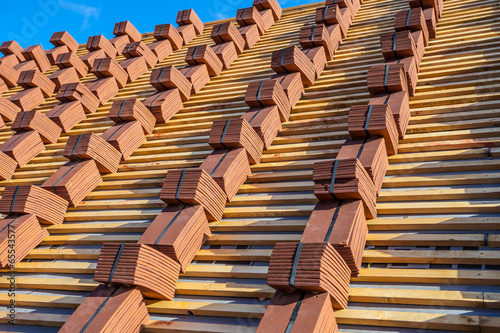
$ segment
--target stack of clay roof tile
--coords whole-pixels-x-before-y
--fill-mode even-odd
[[[54,64],[61,69],[72,67],[76,70],[79,77],[82,78],[86,77],[89,69],[82,59],[81,59],[73,53],[69,52],[67,53],[63,53],[57,56],[57,58]]]
[[[56,91],[59,91],[62,86],[66,84],[79,82],[79,78],[76,69],[72,67],[68,68],[67,68],[59,70],[51,74],[50,73],[49,79],[56,84]]]
[[[90,294],[74,312],[72,316],[68,319],[59,331],[62,333],[70,333],[79,332],[83,333],[100,332],[140,332],[142,327],[146,325],[150,318],[147,308],[143,301],[143,297],[139,289],[135,287],[117,286],[107,286],[101,284]]]
[[[429,34],[424,15],[423,8],[411,8],[408,10],[400,11],[395,14],[395,21],[394,25],[396,31],[403,31],[408,30],[412,32],[421,31],[423,34],[423,38],[424,46],[427,46],[429,41]]]
[[[19,64],[19,59],[13,54],[10,54],[6,55],[0,56],[0,63],[4,63],[9,65],[12,67],[13,67]]]
[[[172,54],[173,50],[172,45],[169,40],[161,40],[148,44],[148,47],[153,53],[157,58],[159,63],[165,59],[165,58]]]
[[[376,191],[375,186],[372,180],[362,164],[357,158],[351,158],[347,159],[338,159],[331,161],[326,161],[316,162],[313,169],[314,193],[317,198],[321,201],[342,200],[362,200],[364,205],[365,213],[369,218],[376,218],[377,214],[376,207]]]
[[[334,333],[338,332],[337,325],[329,294],[325,293],[316,294],[309,292],[296,291],[291,293],[287,293],[282,291],[277,291],[271,300],[257,330],[257,333],[279,332],[300,333],[306,332],[311,333],[321,333],[325,332]]]
[[[100,59],[106,57],[106,53],[102,50],[98,49],[82,55],[80,59],[85,63],[89,71],[92,69],[94,61],[98,59]]]
[[[5,180],[10,180],[12,177],[17,167],[17,161],[13,158],[2,151],[0,149],[0,179]]]
[[[384,137],[388,154],[391,155],[397,154],[399,134],[392,112],[389,105],[356,105],[351,107],[348,118],[348,130],[351,137],[355,139],[361,139],[373,137]]]
[[[0,221],[0,267],[6,268],[9,266],[14,267],[33,249],[45,238],[49,235],[48,231],[39,224],[38,220],[34,214],[27,214],[23,215],[9,215]],[[15,234],[15,244],[13,244],[8,241],[14,239],[10,235]],[[8,254],[12,254],[12,249],[16,250],[14,256]]]
[[[0,65],[0,77],[5,83],[8,87],[15,87],[18,85],[17,82],[19,75],[20,72],[10,65],[10,64],[3,62]]]
[[[189,25],[185,25],[177,27],[176,29],[179,33],[181,36],[183,40],[183,44],[186,45],[196,37],[196,32],[194,26],[195,25],[190,24]]]
[[[245,148],[231,148],[229,149],[219,149],[212,152],[204,161],[200,166],[200,169],[205,170],[216,182],[225,193],[229,202],[231,202],[235,195],[251,173],[250,166]]]
[[[19,72],[25,71],[28,70],[37,69],[38,67],[35,61],[31,60],[26,61],[22,62],[15,66],[13,68]]]
[[[159,198],[168,204],[178,204],[180,203],[194,205],[202,205],[207,215],[208,220],[213,221],[221,221],[227,198],[226,194],[212,177],[205,170],[199,169],[183,169],[181,170],[169,170],[165,179]]]
[[[234,42],[230,41],[232,42],[228,42],[219,44],[212,46],[212,48],[214,52],[217,56],[223,65],[223,69],[228,69],[231,65],[238,57]]]
[[[257,8],[260,12],[270,10],[274,19],[275,20],[279,20],[281,17],[282,13],[282,9],[277,0],[254,0],[253,5],[253,6]]]
[[[204,27],[204,25],[196,13],[193,9],[186,9],[188,10],[183,10],[178,12],[176,20],[176,23],[180,26],[188,25],[192,24],[193,25],[197,35],[203,33]]]
[[[399,135],[399,139],[404,139],[407,127],[409,123],[410,117],[409,99],[409,95],[407,91],[402,91],[386,94],[379,94],[375,95],[370,99],[369,104],[378,105],[384,104],[390,107],[395,120]]]
[[[106,77],[108,78],[103,78],[95,81],[88,84],[88,88],[95,96],[99,100],[101,105],[103,105],[109,101],[112,98],[118,94],[119,88],[117,82],[114,77]]]
[[[302,50],[307,57],[312,63],[314,65],[315,71],[315,76],[316,80],[322,73],[326,66],[327,61],[324,47],[313,47],[315,48],[310,48]]]
[[[161,25],[156,25],[153,35],[157,41],[164,40],[169,40],[174,51],[175,50],[180,49],[183,45],[183,38],[175,28],[172,24],[163,24]]]
[[[153,70],[150,77],[150,83],[156,90],[161,91],[172,89],[178,89],[183,102],[189,100],[191,94],[192,86],[191,82],[174,66],[168,66],[166,67],[158,68]]]
[[[251,48],[259,41],[260,37],[258,28],[254,25],[249,25],[251,26],[246,26],[238,28],[238,30],[245,42],[245,49],[249,49]]]
[[[70,52],[70,51],[67,46],[63,45],[64,46],[58,46],[51,49],[45,51],[47,58],[48,58],[51,65],[55,65],[57,58],[60,54],[62,54]]]
[[[27,89],[19,92],[11,97],[10,100],[11,101],[23,110],[32,110],[34,109],[45,101],[45,97],[43,95],[42,90],[38,87]]]
[[[61,46],[66,46],[70,51],[74,53],[78,50],[79,46],[78,42],[73,38],[69,32],[65,31],[60,31],[62,32],[57,32],[53,33],[49,41],[52,44],[56,47]]]
[[[114,27],[113,34],[116,36],[126,36],[129,38],[130,42],[136,42],[141,41],[142,37],[141,33],[136,29],[130,21],[124,21],[120,22],[117,22]]]
[[[416,88],[418,81],[418,65],[417,67],[418,62],[416,57],[410,56],[412,57],[407,57],[398,59],[388,60],[383,63],[386,64],[400,64],[404,66],[404,71],[406,74],[406,79],[408,87],[408,92],[410,96],[414,96]]]
[[[55,90],[56,86],[48,77],[43,74],[37,69],[33,70],[25,71],[20,73],[17,83],[23,88],[28,89],[38,87],[41,89],[43,96],[47,98],[52,96]]]
[[[23,62],[27,60],[23,54],[23,52],[22,54],[23,49],[17,42],[13,40],[14,41],[7,41],[3,42],[0,46],[0,51],[3,55],[7,56],[12,54],[15,55],[19,62]]]
[[[179,204],[181,205],[168,205],[153,221],[141,237],[137,244],[142,244],[147,245],[159,251],[180,264],[181,272],[184,272],[206,240],[211,234],[207,218],[201,205],[190,206]]]
[[[89,37],[87,42],[86,47],[89,51],[94,51],[101,50],[104,52],[105,56],[111,58],[115,58],[117,54],[116,48],[112,45],[110,41],[106,39],[103,35],[98,35]]]
[[[144,57],[133,57],[135,58],[130,58],[125,60],[120,63],[120,65],[124,70],[127,74],[127,80],[128,82],[132,82],[134,81],[142,75],[147,72],[148,68],[146,63]]]
[[[129,121],[131,122],[120,123],[115,125],[111,127],[100,136],[109,143],[119,151],[122,155],[122,160],[127,160],[135,151],[138,148],[146,141],[146,138],[142,127],[140,121]]]
[[[287,122],[290,116],[291,108],[290,102],[287,95],[281,85],[279,79],[268,79],[270,80],[254,81],[249,84],[246,92],[245,99],[246,104],[253,108],[277,105],[280,115],[280,119]]]
[[[70,207],[77,207],[86,196],[102,182],[102,178],[94,160],[85,160],[76,162],[72,161],[61,167],[41,185],[41,187],[59,196],[68,201]]]
[[[424,55],[425,51],[424,36],[423,32],[421,30],[417,31],[411,32],[411,34],[416,46],[417,53],[415,57],[418,69],[420,69],[420,64]]]
[[[180,69],[180,72],[189,80],[192,85],[191,93],[194,94],[198,93],[210,80],[210,76],[206,65],[204,64],[198,65],[190,66]]]
[[[61,128],[63,133],[66,133],[82,120],[86,119],[86,115],[81,103],[77,101],[71,101],[73,102],[61,103],[57,105],[48,112],[45,115],[57,124]]]
[[[50,118],[38,111],[26,111],[22,112],[19,112],[16,117],[11,126],[11,129],[17,132],[25,132],[33,130],[37,131],[40,135],[41,138],[44,143],[56,143],[61,135],[61,128],[53,121]]]
[[[149,298],[168,300],[173,300],[175,292],[175,288],[180,270],[180,265],[172,259],[151,247],[142,244],[108,243],[104,243],[98,261],[94,277],[95,281],[108,284],[120,284],[138,287],[142,294]]]
[[[64,151],[63,156],[71,160],[84,160],[91,159],[95,160],[100,173],[114,173],[117,171],[121,158],[121,153],[103,138],[93,133],[84,133],[86,134],[74,135],[69,137]]]
[[[305,291],[320,292],[326,292],[330,295],[333,308],[339,309],[343,309],[347,308],[348,296],[348,291],[351,274],[351,270],[344,260],[332,245],[327,242],[311,242],[309,243],[277,243],[272,253],[269,263],[268,277],[267,281],[268,285],[276,289],[292,292],[297,289]]]
[[[371,66],[368,71],[367,76],[367,83],[368,89],[371,95],[382,93],[386,93],[404,91],[408,91],[408,87],[407,78],[403,64],[391,63],[393,64],[380,64]]]
[[[302,243],[326,242],[330,243],[337,251],[348,265],[351,270],[351,276],[358,277],[362,262],[362,256],[365,246],[368,230],[362,202],[358,200],[350,201],[319,202],[310,217],[301,239]]]
[[[18,164],[20,168],[24,167],[29,161],[43,151],[44,151],[45,147],[43,143],[39,133],[36,131],[30,131],[26,132],[17,133],[12,136],[1,145],[0,146],[0,151],[4,153],[14,159]]]
[[[236,20],[241,28],[242,27],[252,25],[256,25],[258,31],[261,36],[265,33],[264,23],[260,12],[256,8],[252,6],[252,7],[238,9],[237,11]]]
[[[156,120],[152,113],[147,109],[143,103],[136,99],[128,99],[126,100],[120,100],[114,101],[111,107],[109,117],[111,119],[116,123],[128,122],[133,121],[138,121],[141,125],[145,134],[152,134],[155,126]]]
[[[405,30],[393,33],[383,35],[379,38],[382,46],[382,51],[383,55],[386,60],[395,59],[410,56],[417,56],[417,48],[413,39],[412,35],[410,31]]]
[[[341,33],[341,37],[346,37],[349,26],[348,22],[344,20],[339,7],[335,4],[336,5],[329,5],[325,7],[319,8],[316,9],[315,22],[318,24],[324,24],[325,26],[338,25],[340,29]]]
[[[32,185],[19,185],[17,186],[9,186],[5,187],[2,197],[0,200],[0,212],[6,214],[14,213],[15,214],[34,214],[42,224],[62,224],[68,205],[67,201],[55,194],[40,187]]]
[[[318,24],[310,26],[304,26],[300,31],[300,43],[303,48],[311,48],[319,46],[323,46],[328,60],[333,60],[333,55],[337,49],[340,44],[340,37],[337,41],[332,39],[329,32],[324,24]]]
[[[271,78],[278,81],[278,82],[285,92],[288,98],[291,108],[293,108],[301,98],[305,92],[302,82],[300,73],[294,72],[295,73],[279,74],[275,75]]]
[[[183,104],[179,90],[180,89],[173,89],[160,92],[147,98],[143,103],[151,112],[156,118],[156,122],[162,124],[166,123],[170,119],[179,111],[183,108]]]
[[[18,112],[22,111],[21,110],[18,106],[11,101],[1,96],[0,97],[0,115],[3,120],[8,121],[13,121],[15,118]]]
[[[139,42],[135,42],[127,44],[122,53],[126,58],[143,57],[147,64],[148,68],[152,68],[156,66],[158,59],[151,49],[147,46],[141,41],[137,41]]]
[[[272,10],[268,9],[260,11],[260,12],[264,26],[264,30],[267,31],[275,22],[275,21]]]
[[[312,86],[314,83],[316,74],[314,65],[304,53],[300,49],[295,46],[292,46],[273,52],[272,57],[271,66],[274,71],[279,74],[284,74],[293,72],[297,72],[301,73],[302,81],[305,87]]]
[[[276,137],[282,129],[282,125],[279,114],[278,107],[276,106],[269,106],[271,107],[257,108],[251,109],[247,111],[243,114],[241,118],[245,119],[252,127],[258,135],[262,141],[264,145],[264,149],[268,149]]]
[[[223,64],[210,46],[206,45],[199,45],[201,46],[190,47],[186,54],[185,60],[188,64],[192,66],[196,65],[205,64],[210,76],[219,76],[221,73],[223,68]]]
[[[50,62],[45,53],[41,45],[34,45],[28,47],[21,52],[24,56],[26,60],[34,60],[37,65],[37,66],[41,72],[46,72],[51,66]]]
[[[436,28],[437,20],[435,14],[435,12],[433,8],[426,8],[428,9],[424,9],[424,16],[429,34],[429,38],[431,38],[431,39],[436,37]]]
[[[79,101],[82,105],[83,108],[86,113],[95,113],[100,103],[99,99],[84,85],[79,82],[75,82],[77,83],[72,83],[63,85],[58,92],[55,97],[61,102]]]
[[[336,158],[341,159],[357,158],[365,168],[365,169],[374,183],[378,195],[380,193],[385,175],[389,164],[388,159],[387,150],[385,144],[384,138],[367,138],[358,140],[348,139],[341,148]]]
[[[94,74],[97,78],[114,77],[116,80],[119,88],[124,88],[128,80],[128,76],[124,69],[120,66],[116,60],[112,58],[104,58],[94,61],[93,67],[90,72]]]
[[[434,10],[434,14],[436,21],[441,17],[443,6],[443,1],[441,0],[409,0],[410,9],[411,8],[416,8],[420,7],[426,9],[432,9]]]
[[[117,36],[112,38],[109,40],[112,45],[114,46],[117,51],[118,54],[122,54],[126,46],[126,45],[130,43],[130,40],[128,36],[126,35],[120,35],[122,36]]]
[[[221,120],[213,121],[211,132],[210,131],[209,143],[214,149],[233,148],[244,147],[248,155],[250,163],[253,164],[259,163],[263,149],[263,143],[259,136],[249,123],[248,121],[242,118],[237,119]]]
[[[225,22],[227,23],[218,24],[214,26],[211,33],[211,37],[217,45],[218,44],[229,42],[234,42],[235,47],[238,54],[240,54],[244,51],[245,42],[238,30],[232,22]]]

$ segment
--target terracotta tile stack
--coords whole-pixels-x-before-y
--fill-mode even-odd
[[[94,160],[83,160],[85,161],[69,162],[60,168],[41,185],[42,188],[51,192],[68,201],[70,207],[77,207],[90,192],[102,182],[102,178]]]
[[[13,68],[17,71],[20,72],[28,70],[37,69],[38,69],[36,62],[32,60],[29,60],[22,62],[17,65],[16,64]]]
[[[245,119],[252,127],[255,131],[262,141],[264,145],[264,149],[268,149],[276,137],[282,129],[282,125],[277,105],[268,107],[251,109],[247,111],[243,114],[241,118]]]
[[[410,56],[412,57],[407,57],[398,59],[388,60],[383,63],[386,64],[399,64],[403,65],[404,71],[406,74],[406,79],[408,87],[408,91],[409,95],[414,96],[417,84],[418,84],[418,75],[419,69],[417,65],[418,64],[417,57]]]
[[[191,93],[196,95],[210,80],[210,76],[206,65],[204,63],[200,65],[190,66],[180,69],[180,72],[188,79],[192,86]]]
[[[151,134],[153,133],[156,120],[152,113],[149,111],[143,103],[136,99],[129,99],[127,100],[120,100],[114,101],[111,107],[109,118],[118,124],[124,122],[138,121],[141,125],[145,134]]]
[[[209,221],[220,221],[222,217],[226,202],[227,196],[214,179],[205,170],[199,169],[184,169],[180,170],[169,170],[165,179],[160,195],[161,200],[168,204],[178,204],[201,205],[204,209]]]
[[[0,56],[0,64],[3,63],[10,65],[12,67],[13,67],[19,64],[19,59],[13,54],[10,54],[6,55]]]
[[[173,53],[172,45],[169,40],[161,40],[154,42],[147,45],[148,47],[153,53],[157,58],[159,63],[160,62],[164,60],[164,59]]]
[[[92,69],[89,71],[97,77],[102,78],[111,77],[115,78],[119,88],[124,88],[127,82],[128,78],[127,72],[122,68],[114,58],[104,58],[98,59],[94,62]]]
[[[155,299],[173,300],[175,292],[175,288],[180,270],[180,265],[172,259],[166,256],[162,253],[146,245],[141,244],[109,243],[104,243],[100,255],[97,265],[94,277],[95,281],[107,284],[120,284],[130,286],[136,286],[144,296]],[[154,262],[154,268],[150,265]]]
[[[276,289],[291,292],[298,290],[324,293],[328,293],[331,299],[331,306],[336,309],[343,309],[347,308],[349,284],[351,275],[351,271],[349,267],[334,247],[329,242],[311,242],[301,243],[278,243],[274,248],[269,262],[268,279],[267,281],[268,285]]]
[[[42,46],[40,45],[34,45],[28,47],[21,52],[26,60],[34,60],[38,68],[41,72],[46,72],[51,66],[50,62],[45,53]]]
[[[345,38],[347,35],[347,31],[349,27],[349,22],[344,20],[344,18],[338,5],[334,4],[332,5],[327,5],[326,7],[318,8],[316,9],[315,20],[316,24],[323,24],[328,27],[331,26],[338,25],[341,33],[341,38]]]
[[[348,130],[351,137],[355,139],[360,139],[376,137],[384,137],[388,154],[392,155],[397,154],[399,134],[397,128],[390,106],[382,104],[383,105],[356,105],[351,107],[348,118]]]
[[[263,317],[256,333],[278,332],[301,333],[305,332],[312,333],[321,333],[325,332],[336,333],[338,329],[333,309],[331,305],[330,295],[327,293],[321,293],[317,294],[309,292],[299,291],[288,293],[279,290],[274,295]]]
[[[130,40],[128,36],[126,35],[120,35],[122,36],[117,36],[112,38],[109,40],[112,45],[114,46],[117,51],[118,54],[122,54],[126,46],[126,45],[130,43]]]
[[[0,115],[3,120],[8,121],[13,121],[15,118],[18,112],[22,111],[21,110],[18,106],[11,101],[7,99],[4,97],[0,96]]]
[[[429,38],[431,39],[436,37],[436,31],[437,19],[436,17],[434,8],[427,8],[422,12],[424,12],[424,16],[429,33]]]
[[[0,221],[0,267],[5,268],[14,267],[33,249],[45,238],[49,235],[48,231],[39,224],[38,220],[34,214],[27,214],[25,215],[9,215]],[[15,245],[8,241],[13,239],[8,236],[13,234],[11,232],[15,232]],[[15,256],[10,255],[13,248],[15,251]]]
[[[173,66],[165,66],[167,67],[157,68],[152,71],[150,79],[150,83],[155,89],[159,91],[163,91],[171,89],[178,89],[181,96],[182,101],[187,101],[190,97],[192,89],[192,85],[190,81],[177,68]]]
[[[157,41],[164,40],[169,40],[171,44],[172,50],[176,50],[180,49],[183,45],[183,38],[175,28],[172,24],[163,24],[161,25],[156,25],[153,35]]]
[[[376,218],[377,214],[376,207],[376,192],[375,185],[364,167],[357,158],[351,158],[347,159],[337,159],[333,161],[326,161],[316,162],[313,169],[314,193],[317,198],[321,201],[358,200],[362,200],[366,215],[371,218]]]
[[[211,130],[209,140],[209,144],[215,149],[239,148],[242,147],[246,149],[250,163],[255,164],[259,164],[263,149],[263,143],[259,136],[249,123],[249,122],[242,118],[237,119],[221,120],[214,121]]]
[[[49,224],[51,225],[63,223],[64,216],[68,205],[68,202],[62,198],[40,187],[32,185],[19,185],[17,186],[9,186],[5,187],[2,197],[0,200],[0,212],[4,214],[34,214],[38,219],[41,224]]]
[[[61,128],[53,121],[50,118],[38,111],[26,111],[22,112],[19,112],[16,117],[11,126],[11,129],[15,131],[20,133],[30,131],[34,131],[38,132],[41,138],[44,143],[56,143],[61,135]]]
[[[185,60],[189,65],[194,66],[202,64],[206,65],[210,76],[219,76],[221,73],[223,68],[223,64],[213,50],[209,45],[202,45],[189,48],[186,54]]]
[[[55,65],[57,57],[61,54],[67,53],[71,52],[70,51],[67,46],[63,45],[64,46],[58,46],[48,50],[45,50],[46,55],[51,65]]]
[[[113,34],[116,36],[126,36],[129,38],[130,42],[137,42],[141,41],[142,37],[141,33],[135,28],[131,22],[127,20],[128,21],[124,21],[116,23],[113,30]]]
[[[72,101],[74,102],[61,103],[59,104],[48,112],[45,115],[57,124],[61,128],[63,133],[67,133],[77,124],[86,119],[86,115],[82,105],[79,101]]]
[[[63,103],[73,101],[79,101],[84,109],[85,113],[92,113],[96,112],[100,102],[99,100],[86,86],[81,83],[77,82],[77,83],[64,84],[60,89],[56,95],[56,97],[59,101]]]
[[[146,63],[144,57],[140,56],[142,57],[137,57],[131,58],[124,60],[120,63],[120,65],[124,70],[127,74],[127,82],[132,82],[148,71],[148,68]]]
[[[238,55],[242,53],[244,49],[245,43],[243,38],[238,31],[234,24],[230,22],[214,25],[211,33],[211,37],[216,44],[220,44],[233,41]]]
[[[104,52],[105,57],[113,58],[114,59],[116,57],[117,53],[116,48],[112,45],[110,41],[106,39],[103,35],[98,35],[89,37],[87,42],[86,47],[89,51],[95,51],[102,50],[102,52]],[[93,62],[91,65],[93,66]]]
[[[370,99],[369,104],[378,105],[387,105],[390,107],[395,120],[399,135],[399,139],[404,139],[407,127],[409,123],[410,117],[409,99],[409,95],[407,91],[401,91],[387,94],[376,94]]]
[[[228,149],[219,149],[212,152],[204,161],[199,168],[207,172],[215,181],[225,193],[229,202],[231,202],[239,189],[243,184],[251,173],[250,165],[245,148],[230,148]]]
[[[183,10],[178,12],[176,20],[176,22],[179,26],[192,25],[194,26],[195,31],[197,35],[203,33],[204,27],[204,25],[196,13],[193,9],[186,9],[188,10]]]
[[[87,76],[89,69],[82,59],[75,55],[74,53],[69,52],[67,53],[63,53],[58,55],[54,63],[58,68],[62,69],[72,67],[76,70],[79,78],[83,78]]]
[[[8,55],[15,55],[19,63],[23,62],[27,60],[23,54],[23,52],[22,54],[23,49],[16,41],[12,40],[13,41],[7,41],[3,42],[0,46],[0,51],[3,55],[7,56]]]
[[[81,59],[87,66],[89,72],[92,69],[94,61],[97,59],[100,59],[106,57],[106,53],[102,50],[101,49],[97,49],[97,50],[92,51],[81,56]]]
[[[358,277],[362,262],[362,256],[365,246],[368,230],[362,202],[359,200],[348,201],[319,202],[310,217],[301,239],[301,243],[327,242],[333,246],[348,265],[351,271],[351,276]]]
[[[384,138],[373,138],[375,139],[366,138],[357,140],[347,139],[337,155],[337,159],[344,159],[357,158],[362,164],[372,180],[378,195],[380,193],[385,175],[389,164],[388,159],[387,151]]]
[[[144,104],[156,118],[156,122],[162,124],[166,123],[179,111],[183,108],[183,105],[179,89],[172,89],[170,90],[162,91],[144,100]]]
[[[406,30],[393,33],[383,35],[380,37],[382,48],[383,55],[386,60],[397,59],[404,57],[413,56],[417,56],[417,49],[411,33],[410,31]]]
[[[0,147],[0,151],[6,154],[15,160],[20,168],[24,167],[29,161],[40,153],[46,149],[39,134],[37,131],[29,131],[15,134],[3,143]]]
[[[245,41],[245,49],[250,49],[259,41],[260,37],[258,28],[254,25],[248,25],[250,26],[245,26],[238,28],[239,33],[240,33]]]
[[[84,133],[86,134],[74,135],[69,137],[64,151],[63,156],[71,160],[76,161],[94,159],[100,172],[104,174],[111,173],[116,173],[121,159],[121,153],[103,138],[93,133]]]
[[[84,332],[140,332],[150,319],[143,297],[139,288],[117,285],[109,286],[101,284],[90,294],[74,312],[61,328],[59,332],[63,333]]]
[[[395,15],[395,21],[394,25],[396,31],[403,31],[408,30],[412,32],[420,31],[423,33],[424,41],[424,46],[427,46],[429,42],[429,32],[426,23],[423,9],[419,7],[415,8],[410,8],[410,9],[398,12]]]
[[[368,89],[371,95],[383,93],[389,93],[403,91],[408,91],[408,86],[407,77],[405,72],[405,68],[403,64],[391,63],[393,64],[380,64],[371,66],[368,71],[367,76],[367,83]]]
[[[112,98],[118,94],[119,88],[117,82],[114,77],[106,77],[108,78],[103,78],[95,81],[88,84],[88,88],[95,96],[99,101],[101,106],[105,104]]]
[[[45,99],[43,95],[42,90],[38,87],[34,87],[36,88],[32,88],[25,90],[23,90],[17,93],[10,98],[10,102],[11,101],[23,110],[27,111],[32,110],[44,103]]]
[[[243,27],[253,25],[257,27],[260,37],[265,33],[265,29],[263,19],[261,13],[257,9],[257,8],[252,6],[252,7],[237,9],[236,20],[240,27]]]
[[[7,63],[3,62],[0,65],[0,77],[8,87],[15,87],[19,84],[17,84],[17,79],[18,81],[20,71],[16,69]]]
[[[142,127],[140,121],[129,121],[131,122],[120,123],[115,125],[111,127],[100,136],[114,147],[121,153],[123,161],[127,160],[135,151],[138,148],[145,142],[146,142],[146,138]]]
[[[228,69],[234,61],[238,58],[238,54],[236,50],[234,42],[230,41],[232,42],[223,43],[212,46],[211,47],[223,65],[223,69]]]
[[[53,33],[49,41],[52,44],[56,47],[65,46],[72,52],[74,53],[78,50],[79,46],[78,42],[73,38],[69,32],[65,31],[60,31],[62,32],[57,32]]]
[[[281,17],[282,13],[282,9],[278,2],[278,0],[254,0],[253,5],[253,6],[257,8],[261,13],[270,10],[275,21],[279,20]]]
[[[13,158],[2,151],[0,151],[0,179],[3,180],[10,180],[12,177],[17,167],[17,161]]]
[[[37,68],[33,70],[25,71],[20,73],[17,83],[19,85],[25,89],[29,89],[37,87],[40,88],[42,93],[45,98],[51,97],[55,91],[56,85],[48,77],[41,73]]]
[[[193,40],[196,36],[196,32],[194,26],[195,25],[190,24],[188,25],[180,26],[175,29],[179,32],[183,40],[183,45],[186,45]]]
[[[252,108],[271,106],[277,105],[281,121],[288,121],[290,116],[291,108],[290,102],[288,97],[281,85],[281,80],[275,79],[268,79],[270,80],[254,81],[249,84],[246,92],[245,99],[246,104]]]
[[[201,205],[190,206],[179,204],[181,205],[168,205],[153,221],[137,243],[146,245],[155,249],[177,262],[180,266],[182,274],[184,273],[187,267],[191,262],[202,246],[211,234],[207,218]]]
[[[332,39],[330,34],[327,28],[324,24],[317,24],[310,26],[304,26],[300,31],[300,42],[301,46],[305,49],[323,46],[327,59],[328,60],[332,60],[334,54],[338,48],[341,40],[340,36],[336,36],[337,38],[336,40]]]
[[[442,14],[443,8],[443,0],[409,0],[410,9],[411,8],[418,8],[420,7],[424,9],[433,9],[436,21],[438,21]]]
[[[142,41],[138,41],[140,42],[135,42],[127,44],[122,53],[126,58],[143,57],[149,69],[150,68],[154,68],[158,61],[157,57],[150,48],[145,45]]]
[[[327,60],[325,50],[323,47],[316,47],[312,48],[302,49],[303,52],[312,63],[315,69],[315,77],[317,80],[325,68],[327,63]]]
[[[291,46],[284,49],[272,52],[272,57],[271,66],[274,71],[279,74],[284,74],[298,72],[301,74],[303,85],[307,87],[313,85],[316,77],[315,67],[311,61],[300,49],[295,46]]]
[[[56,87],[56,91],[59,91],[62,86],[66,84],[75,83],[79,81],[78,73],[77,72],[75,68],[71,67],[63,69],[62,69],[55,72],[50,75],[49,78],[52,82],[54,82]]]
[[[289,100],[291,109],[295,106],[302,97],[305,92],[300,73],[294,72],[295,73],[283,74],[277,74],[271,78],[277,80],[285,92]],[[321,47],[317,47],[322,51],[324,55],[324,52]],[[325,62],[326,64],[326,57]]]

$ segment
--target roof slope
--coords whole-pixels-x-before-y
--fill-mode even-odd
[[[500,243],[499,158],[498,140],[500,119],[497,110],[500,100],[498,70],[498,9],[496,1],[447,0],[436,38],[429,43],[422,64],[416,96],[410,99],[412,115],[408,134],[400,144],[400,154],[390,157],[390,166],[377,207],[380,218],[368,221],[370,230],[362,273],[351,285],[349,309],[335,312],[341,332],[416,332],[420,330],[485,331],[500,326],[498,308],[500,272],[498,268]],[[252,175],[226,210],[224,221],[211,224],[213,234],[178,283],[176,300],[172,302],[150,301],[148,307],[153,320],[175,320],[175,323],[151,323],[147,331],[216,332],[254,331],[274,290],[266,285],[267,260],[276,241],[298,241],[316,200],[312,192],[312,166],[315,160],[334,158],[347,136],[347,115],[350,105],[367,103],[366,72],[371,65],[383,62],[378,35],[392,31],[394,13],[408,7],[407,1],[383,1],[365,0],[346,38],[327,68],[294,109],[291,118],[258,165],[252,166]],[[48,228],[51,235],[18,266],[18,321],[30,325],[60,326],[97,284],[92,280],[100,246],[105,241],[134,242],[165,205],[158,197],[167,169],[198,166],[212,150],[207,142],[212,120],[239,117],[246,109],[244,95],[248,82],[271,77],[270,58],[272,51],[297,43],[300,27],[314,23],[314,9],[324,5],[319,3],[285,10],[283,16],[252,49],[243,53],[223,75],[214,79],[198,94],[193,96],[168,124],[156,126],[155,134],[114,174],[104,176],[104,182],[86,198],[85,203],[67,212],[64,224]],[[67,139],[67,134],[15,174],[10,184],[40,184],[67,160],[61,154]],[[68,133],[103,132],[113,124],[107,116],[113,99],[144,98],[153,94],[148,72]],[[184,66],[185,46],[165,60],[162,65]],[[207,23],[204,33],[187,46],[209,43],[212,23]],[[33,327],[0,325],[1,330],[30,331]],[[51,98],[37,110],[46,112],[57,103]],[[13,134],[11,130],[1,130],[1,143]],[[1,294],[0,303],[9,304],[7,294]],[[1,277],[0,287],[7,288],[6,279]],[[39,326],[36,331],[57,331]],[[94,80],[90,74],[83,82]]]

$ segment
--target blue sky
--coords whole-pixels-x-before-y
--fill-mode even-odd
[[[153,31],[156,24],[175,23],[176,15],[179,10],[194,8],[203,22],[235,16],[237,8],[250,7],[254,0],[168,0],[160,1],[138,0],[105,1],[83,0],[18,0],[16,1],[2,1],[2,16],[0,34],[0,42],[15,39],[24,47],[40,43],[46,49],[54,47],[48,42],[53,32],[67,30],[80,43],[86,43],[89,36],[102,34],[109,38],[114,37],[112,33],[115,22],[130,20],[141,33]],[[283,8],[307,3],[316,2],[316,0],[278,0]]]

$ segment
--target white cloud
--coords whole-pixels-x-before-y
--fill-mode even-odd
[[[91,18],[93,18],[98,21],[101,9],[101,8],[94,7],[92,6],[88,6],[84,4],[79,4],[70,2],[66,2],[60,1],[60,6],[65,9],[72,11],[81,15],[84,17],[81,28],[82,31],[86,29],[88,25],[90,17]]]

